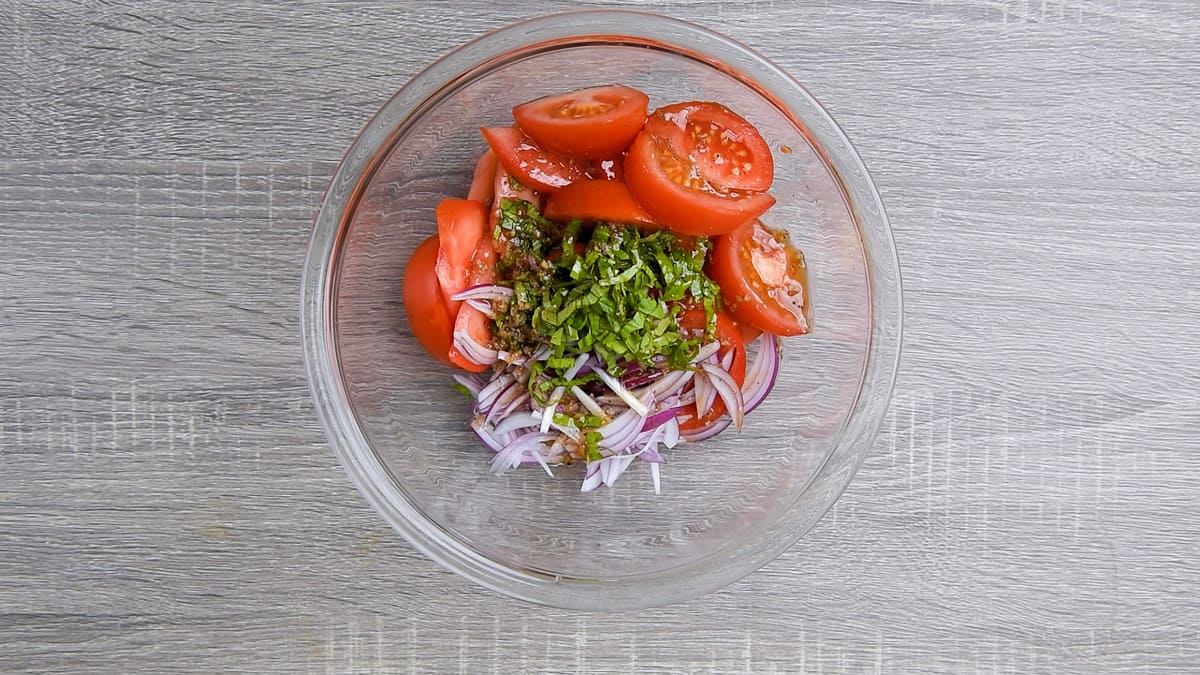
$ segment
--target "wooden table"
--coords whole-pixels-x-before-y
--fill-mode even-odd
[[[582,614],[524,605],[471,585],[421,557],[364,504],[325,445],[303,376],[297,312],[300,268],[314,208],[344,146],[385,98],[431,59],[469,38],[523,16],[606,2],[213,3],[196,0],[87,3],[0,1],[0,643],[0,671],[252,672],[999,672],[1194,671],[1200,667],[1200,147],[1200,5],[1192,0],[687,1],[669,4],[668,13],[726,32],[764,52],[804,81],[842,123],[872,171],[892,217],[906,281],[906,345],[896,396],[882,436],[848,492],[811,534],[780,559],[722,592],[682,605],[622,615]]]

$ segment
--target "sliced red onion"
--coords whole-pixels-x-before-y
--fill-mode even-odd
[[[453,334],[453,346],[466,358],[479,365],[490,365],[498,360],[498,351],[481,345],[465,330],[456,330]]]
[[[687,431],[681,431],[680,437],[683,441],[690,442],[697,442],[711,438],[719,434],[729,427],[731,423],[729,417],[723,415],[703,427],[699,429]]]
[[[563,374],[564,379],[569,380],[574,379],[583,367],[587,365],[591,358],[591,353],[585,353],[579,355],[572,366],[566,370]]]
[[[677,446],[680,441],[680,430],[678,417],[674,416],[664,426],[663,444],[669,448],[673,448]]]
[[[553,421],[554,413],[558,403],[561,399],[565,392],[565,387],[558,385],[552,392],[545,407],[541,413],[540,429],[542,433],[547,433]]]
[[[702,372],[697,372],[694,378],[694,392],[696,400],[696,410],[698,416],[702,417],[708,413],[715,401],[716,391],[713,387],[707,374]]]
[[[572,386],[570,390],[575,397],[589,412],[602,418],[606,418],[607,414],[601,406],[589,395],[577,386]]]
[[[514,378],[511,374],[501,373],[490,381],[479,393],[477,399],[477,408],[488,407],[494,402],[496,397],[508,386],[513,383]]]
[[[489,301],[472,298],[464,301],[470,306],[491,319],[495,319],[496,315]]]
[[[545,458],[535,445],[526,452],[531,455],[550,477],[553,478],[554,476]]]
[[[720,364],[723,369],[727,371],[731,368],[733,361],[735,357],[735,350],[731,349],[730,348],[720,360]]]
[[[456,373],[452,376],[454,380],[469,391],[472,396],[477,398],[479,393],[486,384],[477,375],[464,375]]]
[[[740,431],[743,425],[744,417],[744,401],[741,390],[736,381],[727,371],[716,365],[702,364],[701,366],[708,376],[713,387],[725,403],[727,411],[731,417],[736,429]]]
[[[742,389],[745,402],[745,412],[749,413],[758,407],[772,390],[779,374],[781,362],[781,352],[778,337],[764,332],[758,339],[758,352],[754,361],[746,375],[745,383]]]
[[[683,409],[680,407],[668,407],[653,413],[646,417],[642,428],[642,432],[654,430],[660,427],[676,417],[676,415]]]
[[[492,459],[491,466],[493,471],[500,473],[507,469],[518,467],[522,462],[523,455],[530,449],[541,443],[553,441],[554,437],[548,434],[528,433],[518,437],[503,447]]]
[[[491,429],[480,419],[476,419],[471,426],[479,438],[494,452],[498,452],[503,449],[505,444],[498,439],[493,433]]]
[[[721,343],[715,341],[704,344],[700,347],[696,356],[692,359],[691,363],[696,364],[702,362],[718,352]]]
[[[602,484],[601,469],[601,465],[600,461],[595,461],[587,463],[587,468],[584,479],[581,486],[581,492],[589,492],[594,490]]]
[[[645,462],[653,464],[666,462],[656,448],[651,447],[647,447],[637,453],[638,458]]]
[[[619,445],[623,443],[626,447],[636,436],[641,430],[643,421],[642,417],[632,410],[627,410],[612,421],[596,430],[602,437],[602,445],[611,450],[618,451],[624,448],[614,448],[613,444]]]
[[[646,416],[649,412],[649,408],[617,380],[601,368],[595,366],[592,371],[597,374],[607,387],[610,389],[628,405],[631,409],[641,416]]]
[[[486,415],[485,421],[489,423],[493,423],[507,416],[505,412],[513,401],[527,394],[524,387],[514,382],[507,387],[496,397]]]
[[[451,300],[460,301],[510,299],[514,294],[513,289],[505,286],[497,285],[480,285],[472,287],[451,296]]]
[[[532,412],[507,415],[494,426],[494,433],[498,434],[506,434],[520,429],[538,426],[539,421],[539,417]]]
[[[610,463],[608,474],[604,482],[606,486],[611,487],[615,484],[616,480],[625,472],[635,459],[633,455],[618,455],[602,461]]]
[[[500,411],[496,419],[502,419],[529,402],[530,396],[526,390],[522,387],[518,387],[520,391],[519,395],[515,398],[506,406],[501,409],[498,405],[493,409]]]
[[[660,471],[658,463],[653,463],[650,467],[651,475],[655,494],[657,495],[661,494],[661,490]]]

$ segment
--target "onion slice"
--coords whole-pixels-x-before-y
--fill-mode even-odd
[[[781,351],[778,337],[764,332],[758,339],[758,352],[754,361],[747,372],[744,385],[742,390],[745,403],[745,412],[749,413],[758,407],[765,399],[775,385],[780,370],[781,360]]]
[[[616,379],[600,367],[594,367],[592,372],[596,373],[604,383],[611,390],[634,411],[641,416],[645,416],[650,412],[649,408]]]
[[[744,417],[744,401],[741,390],[732,375],[718,366],[707,364],[700,365],[709,377],[712,386],[721,397],[724,402],[736,429],[740,431],[743,425]]]
[[[505,286],[490,284],[474,286],[452,295],[450,299],[456,301],[508,299],[514,296],[513,289]]]

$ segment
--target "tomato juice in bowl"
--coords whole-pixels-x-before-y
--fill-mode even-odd
[[[318,214],[305,272],[303,313],[307,364],[319,411],[336,453],[368,501],[408,540],[437,562],[487,587],[534,602],[589,609],[633,608],[677,601],[720,587],[759,567],[796,541],[834,502],[861,463],[886,410],[899,347],[900,303],[898,268],[883,208],[858,157],[833,121],[793,79],[743,46],[697,26],[653,15],[619,11],[587,11],[536,19],[493,32],[439,60],[401,89],[360,134],[335,175]],[[495,477],[463,412],[468,402],[451,387],[453,370],[428,357],[406,316],[405,265],[436,228],[439,204],[445,196],[465,197],[486,144],[479,129],[511,127],[514,107],[543,97],[618,83],[647,94],[649,110],[681,102],[717,102],[740,114],[759,131],[774,156],[774,204],[761,218],[766,225],[785,231],[806,256],[814,318],[811,334],[786,345],[776,387],[741,434],[723,434],[666,458],[661,495],[650,489],[648,476],[628,475],[611,490],[581,493],[578,481],[522,470]]]

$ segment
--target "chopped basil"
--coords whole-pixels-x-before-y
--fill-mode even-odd
[[[647,367],[686,368],[705,338],[690,336],[678,326],[678,316],[689,306],[702,306],[707,313],[706,336],[712,337],[719,288],[702,270],[710,242],[701,236],[691,248],[681,245],[677,237],[668,231],[642,232],[633,227],[599,222],[589,232],[578,220],[564,225],[545,219],[529,201],[502,199],[501,216],[495,234],[501,254],[497,266],[498,279],[514,288],[514,296],[498,308],[496,338],[499,348],[528,355],[547,347],[551,353],[544,363],[533,364],[529,390],[541,406],[552,387],[576,385],[591,380],[585,376],[568,382],[561,377],[580,353],[593,352],[617,375],[634,363]]]

